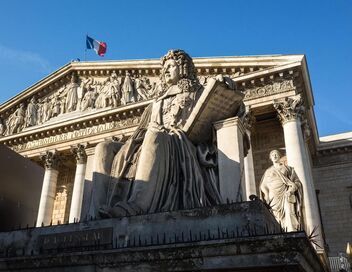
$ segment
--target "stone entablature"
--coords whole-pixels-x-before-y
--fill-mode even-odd
[[[112,101],[100,109],[90,108],[83,111],[78,109],[51,117],[43,123],[23,128],[20,132],[0,138],[1,142],[21,153],[26,151],[44,147],[48,147],[75,139],[83,139],[98,135],[135,127],[139,122],[139,118],[146,106],[150,103],[152,96],[149,96],[125,103],[121,100],[116,104]],[[288,60],[283,57],[270,61],[264,57],[260,62],[257,58],[241,58],[195,59],[200,81],[205,87],[209,78],[215,77],[218,73],[230,77],[241,91],[245,93],[245,104],[253,108],[264,104],[271,105],[274,98],[280,98],[294,95],[303,92],[302,84],[303,78],[301,71],[302,63],[297,61],[287,64]],[[74,62],[69,64],[39,83],[35,86],[30,88],[17,97],[17,101],[11,100],[0,108],[0,116],[11,116],[10,112],[16,110],[15,102],[19,105],[24,101],[28,101],[27,108],[33,101],[33,97],[51,97],[75,83],[68,83],[73,74],[81,78],[79,82],[84,85],[89,78],[96,84],[101,84],[101,90],[107,86],[110,78],[118,78],[120,91],[122,91],[126,77],[121,76],[126,72],[130,74],[130,80],[132,80],[135,93],[136,82],[141,78],[150,82],[154,82],[152,88],[156,91],[159,80],[159,68],[158,61],[144,61],[93,63]],[[34,121],[25,121],[30,119],[25,116],[23,120],[29,124]],[[56,76],[56,81],[47,79]],[[63,69],[61,77],[57,75]],[[303,56],[295,56],[296,60]],[[45,84],[46,79],[51,84]],[[29,112],[23,108],[23,112]],[[22,100],[20,95],[24,96]],[[279,62],[280,66],[276,66]]]

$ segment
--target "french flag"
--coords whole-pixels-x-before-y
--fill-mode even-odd
[[[86,38],[86,48],[89,49],[94,49],[99,56],[103,57],[106,52],[107,48],[107,44],[105,42],[101,42],[96,40],[92,38],[87,35]]]

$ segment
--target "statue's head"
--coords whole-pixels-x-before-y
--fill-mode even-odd
[[[274,163],[276,162],[280,162],[279,161],[281,157],[281,155],[279,151],[277,150],[272,150],[269,155],[270,160]]]
[[[183,79],[196,80],[196,71],[191,57],[183,50],[176,49],[174,50],[169,50],[167,54],[161,58],[162,72],[161,80],[165,84],[169,86],[177,84],[179,80]]]
[[[77,79],[76,74],[74,73],[72,73],[70,81],[72,83],[76,83]]]

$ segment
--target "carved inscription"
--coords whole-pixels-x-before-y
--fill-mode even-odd
[[[38,242],[37,246],[39,250],[47,251],[51,250],[64,249],[79,249],[83,247],[106,246],[111,245],[112,241],[112,228],[100,228],[102,229],[79,231],[69,232],[53,234],[43,235],[38,236]]]
[[[52,144],[54,144],[71,140],[99,134],[113,130],[117,128],[124,128],[132,126],[138,125],[141,117],[136,117],[130,119],[118,121],[108,122],[110,123],[101,124],[92,127],[84,128],[74,131],[63,133],[59,135],[49,136],[41,139],[30,141],[26,143],[13,146],[11,148],[16,151],[22,151],[31,149],[41,147]]]

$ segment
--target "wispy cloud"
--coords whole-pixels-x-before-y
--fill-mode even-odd
[[[341,108],[331,105],[328,107],[324,105],[319,105],[321,106],[316,106],[316,109],[319,109],[324,112],[335,118],[335,120],[339,121],[341,123],[351,126],[352,124],[352,120],[343,112],[342,112]]]
[[[38,54],[34,52],[18,50],[7,47],[0,44],[0,59],[4,60],[13,61],[17,63],[31,67],[37,67],[41,71],[46,73],[51,71],[51,68],[49,62]]]

